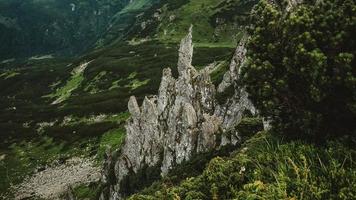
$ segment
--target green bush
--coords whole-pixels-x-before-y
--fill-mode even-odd
[[[356,21],[356,8],[355,1],[349,0],[325,0],[315,4],[311,3],[298,6],[290,12],[286,13],[280,8],[262,1],[256,7],[252,16],[254,25],[250,30],[251,37],[248,44],[248,65],[242,71],[243,80],[252,101],[264,117],[269,117],[272,121],[272,125],[280,132],[293,136],[313,137],[319,139],[331,134],[349,134],[354,132],[356,121],[356,61],[355,57],[356,49],[355,31]]]
[[[328,141],[325,146],[318,146],[313,144],[309,144],[304,141],[283,141],[273,134],[260,132],[243,144],[242,148],[234,153],[229,157],[217,157],[211,160],[201,175],[185,179],[181,182],[175,185],[164,183],[160,186],[154,185],[155,190],[147,190],[151,193],[137,194],[128,199],[139,200],[167,199],[171,200],[186,199],[224,199],[251,200],[278,199],[293,200],[291,199],[307,200],[342,199],[347,200],[356,199],[356,182],[355,159],[356,153],[354,149],[355,139],[347,137],[336,140]]]

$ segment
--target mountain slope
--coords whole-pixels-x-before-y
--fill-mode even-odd
[[[1,145],[0,154],[6,158],[0,161],[1,175],[0,189],[3,193],[12,184],[20,183],[25,176],[33,174],[36,169],[45,166],[58,159],[63,160],[80,155],[87,157],[96,156],[98,163],[102,162],[107,145],[118,147],[125,132],[123,128],[124,120],[129,116],[126,112],[128,99],[132,95],[137,95],[139,102],[143,100],[144,95],[153,94],[159,87],[161,71],[165,66],[174,66],[177,58],[177,45],[152,42],[148,42],[138,45],[129,45],[125,43],[119,43],[76,59],[57,59],[51,58],[32,60],[28,60],[24,62],[9,62],[1,65],[0,85],[1,89],[0,96],[0,129]],[[197,48],[193,62],[202,67],[216,61],[230,60],[232,48]],[[90,62],[83,70],[79,70],[81,65]],[[24,155],[20,152],[29,152]],[[40,154],[35,152],[44,152]]]
[[[51,54],[58,55],[77,55],[87,50],[108,45],[114,41],[158,39],[163,42],[172,42],[177,43],[184,34],[186,29],[192,24],[196,27],[195,35],[198,45],[221,45],[233,47],[241,37],[242,28],[247,22],[246,16],[257,1],[237,0],[227,2],[223,0],[215,1],[187,1],[165,0],[140,0],[130,1],[126,0],[102,1],[91,0],[87,1],[74,0],[58,1],[41,1],[1,0],[0,5],[0,40],[2,44],[0,51],[0,59],[11,59],[9,58]]]
[[[157,39],[163,42],[171,42],[178,43],[185,34],[190,25],[193,24],[195,28],[194,35],[197,45],[221,45],[233,47],[235,46],[242,35],[243,28],[248,22],[248,15],[252,7],[259,1],[241,0],[235,0],[231,1],[219,0],[204,1],[200,0],[192,1],[162,0],[140,16],[134,27],[131,29],[127,38],[136,41],[142,39]]]
[[[332,77],[344,66],[338,59],[337,64],[332,61],[327,65],[320,61],[326,57],[316,39],[307,40],[308,44],[295,45],[292,41],[282,39],[276,30],[280,30],[284,35],[295,34],[295,41],[303,40],[303,36],[309,37],[311,32],[321,34],[325,27],[333,28],[338,26],[325,18],[323,11],[327,11],[338,17],[342,16],[339,11],[347,11],[342,32],[346,35],[335,34],[340,41],[346,37],[352,45],[354,41],[350,38],[354,6],[351,1],[308,2],[302,5],[293,1],[272,3],[263,1],[254,11],[256,22],[263,13],[259,26],[253,31],[255,35],[241,39],[228,69],[216,91],[209,77],[212,66],[197,71],[191,64],[193,53],[191,30],[181,41],[178,60],[178,78],[173,78],[169,69],[164,70],[158,95],[146,97],[140,108],[135,98],[131,96],[128,106],[131,116],[127,121],[126,129],[127,133],[124,143],[120,148],[108,154],[103,179],[104,188],[100,200],[118,200],[140,191],[156,180],[164,180],[143,191],[141,195],[133,195],[132,199],[295,199],[353,199],[355,186],[354,160],[355,156],[353,130],[348,130],[346,134],[352,135],[344,138],[330,139],[330,135],[317,135],[319,140],[326,141],[321,147],[317,144],[308,144],[308,134],[317,134],[299,129],[299,141],[290,141],[292,133],[287,129],[280,129],[280,126],[296,125],[298,119],[313,127],[322,116],[307,118],[318,112],[312,107],[302,118],[288,119],[288,114],[300,114],[296,107],[300,102],[289,103],[288,94],[294,99],[298,94],[294,89],[293,81],[300,80],[305,81],[305,72],[296,77],[295,69],[311,60],[310,69],[317,71],[309,74],[314,77],[320,72]],[[277,113],[282,115],[270,122],[279,126],[270,127],[268,121],[263,122],[265,131],[262,135],[255,135],[237,154],[225,160],[218,157],[213,159],[201,175],[190,174],[190,169],[199,168],[207,161],[205,155],[212,152],[217,154],[226,147],[238,148],[246,136],[250,137],[257,132],[251,129],[242,130],[238,127],[247,122],[257,122],[262,129],[262,120],[257,117],[258,113],[250,101],[249,95],[240,81],[247,77],[240,73],[248,68],[258,73],[249,74],[255,82],[250,83],[254,90],[248,92],[258,97],[268,94],[263,101],[256,103],[257,108],[264,106],[270,109],[273,101],[282,102]],[[333,50],[340,51],[339,58],[347,54],[350,59],[344,61],[348,77],[343,79],[337,75],[338,79],[347,82],[339,88],[350,87],[348,80],[354,80],[350,63],[354,63],[353,48],[347,44],[333,40],[332,44],[340,44]],[[274,54],[275,43],[294,49],[292,55],[279,58],[280,54]],[[278,79],[269,83],[272,76],[283,77],[288,76],[288,84]],[[302,55],[296,62],[297,67],[289,63],[289,56],[295,59],[295,55]],[[349,92],[347,96],[349,105],[354,105],[354,94]],[[324,20],[320,26],[313,26],[313,17]],[[267,86],[258,88],[254,84],[262,78]],[[316,89],[309,97],[318,102],[323,102],[314,96]],[[248,60],[260,52],[260,60]],[[294,110],[287,114],[282,112],[289,106]],[[276,58],[282,66],[278,67],[272,66]],[[328,91],[333,87],[332,83],[326,86]],[[291,67],[286,71],[279,71],[284,67]],[[337,97],[333,96],[331,101],[339,101]],[[310,55],[305,49],[312,48]],[[272,115],[262,115],[268,119]],[[348,121],[347,126],[355,124]],[[314,60],[319,60],[317,67]],[[305,90],[300,96],[305,97]],[[285,143],[283,135],[288,139]],[[330,111],[323,115],[329,116]],[[173,177],[168,176],[173,171]],[[249,145],[250,142],[258,144]],[[271,41],[272,34],[275,38]]]
[[[179,1],[169,0],[157,1],[138,0],[134,1],[14,1],[1,0],[0,5],[1,15],[6,18],[6,22],[1,21],[1,40],[7,45],[1,46],[1,58],[13,58],[0,62],[0,127],[1,131],[0,160],[0,198],[12,198],[16,191],[12,186],[19,184],[27,177],[36,179],[43,168],[47,171],[56,170],[56,163],[63,163],[58,166],[69,165],[73,157],[93,158],[96,164],[102,163],[108,146],[119,149],[125,135],[124,122],[129,116],[127,112],[127,103],[131,95],[135,95],[140,103],[145,96],[156,92],[159,86],[163,68],[176,65],[177,55],[177,38],[187,30],[180,29],[170,36],[161,36],[164,32],[162,27],[170,27],[169,17],[173,12],[181,17],[205,3],[201,2]],[[211,43],[214,32],[210,31],[201,40],[197,36],[193,65],[200,69],[213,63],[217,67],[212,76],[215,85],[221,81],[233,52],[232,36],[227,37],[223,40]],[[220,7],[227,7],[220,1],[212,7],[206,6],[209,11],[202,21],[211,30],[216,29],[209,21],[219,14]],[[198,30],[203,31],[199,22],[192,19],[193,15],[187,15],[184,19],[176,18],[177,27],[194,23]],[[150,20],[161,18],[155,14],[157,10],[163,10],[166,17],[156,21]],[[76,54],[88,49],[92,49],[81,56],[66,57],[65,55]],[[88,189],[87,185],[73,184],[74,188]],[[230,27],[231,31],[236,30],[239,34],[243,29]],[[172,75],[177,76],[177,70],[173,68]],[[205,13],[198,9],[197,16]],[[52,34],[46,34],[47,27]],[[90,187],[98,184],[93,182]],[[34,56],[28,59],[23,57]],[[232,6],[227,6],[229,11]],[[225,26],[229,27],[232,23]]]
[[[38,1],[32,0],[28,1],[16,0],[2,0],[0,3],[0,40],[2,44],[0,51],[0,58],[10,58],[22,56],[31,56],[39,54],[51,54],[70,55],[77,54],[94,47],[98,40],[104,36],[109,28],[111,27],[115,17],[119,13],[128,13],[129,17],[126,17],[127,22],[120,22],[124,30],[130,23],[131,18],[135,18],[135,14],[129,13],[139,10],[143,10],[147,8],[140,4],[140,8],[135,1],[131,4],[129,0],[106,0],[102,1],[92,0],[87,1],[77,0],[63,0],[65,1],[51,0]]]
[[[184,165],[178,168],[162,180],[156,182],[139,193],[132,196],[127,199],[134,200],[185,199],[346,199],[354,199],[356,186],[354,180],[356,179],[354,159],[356,155],[356,151],[353,147],[355,141],[350,141],[350,138],[344,138],[340,140],[333,140],[323,147],[301,141],[282,141],[277,137],[270,133],[266,132],[260,132],[249,139],[239,148],[230,155],[226,156],[218,156],[214,158],[207,164],[202,166],[203,170],[195,174],[191,173],[198,168],[194,165]],[[187,178],[181,179],[183,173]]]
[[[241,82],[240,69],[247,66],[246,45],[249,41],[244,29],[251,24],[250,13],[257,0],[120,0],[38,0],[20,1],[0,0],[0,41],[7,45],[0,47],[0,66],[0,199],[13,199],[17,197],[32,199],[44,198],[75,199],[117,199],[124,196],[133,199],[254,199],[258,198],[271,199],[275,197],[288,199],[308,197],[312,199],[326,199],[331,196],[335,198],[350,199],[355,192],[354,137],[348,137],[330,141],[322,147],[303,141],[290,141],[271,131],[259,131],[270,128],[253,106]],[[279,9],[292,8],[301,1],[274,1]],[[268,57],[269,48],[274,45],[261,44],[268,50],[261,52]],[[104,163],[104,172],[100,182],[98,176]],[[195,31],[184,37],[192,24]],[[353,56],[340,56],[345,62]],[[183,37],[182,46],[177,46]]]

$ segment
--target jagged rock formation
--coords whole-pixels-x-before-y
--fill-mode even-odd
[[[238,143],[239,137],[238,132],[233,129],[240,121],[244,112],[248,109],[251,113],[255,113],[255,109],[247,98],[247,94],[237,83],[240,66],[244,63],[245,53],[245,38],[237,49],[229,70],[217,90],[210,80],[210,70],[206,69],[197,72],[191,64],[193,55],[192,34],[192,28],[190,28],[189,33],[181,42],[179,51],[178,70],[179,78],[173,78],[170,68],[164,69],[158,95],[145,98],[140,108],[135,97],[131,97],[128,104],[128,108],[131,116],[126,125],[127,135],[118,157],[109,155],[103,179],[108,186],[106,194],[102,194],[101,199],[117,200],[121,198],[120,182],[131,173],[135,174],[145,167],[158,167],[164,177],[172,167],[190,159],[194,155],[216,149],[229,144],[234,145]],[[233,88],[230,96],[223,105],[219,105],[215,97],[220,93],[226,92],[228,87]],[[112,176],[115,180],[108,183]],[[230,134],[222,134],[226,131]]]
[[[131,97],[128,106],[132,116],[128,121],[126,128],[127,132],[125,143],[120,151],[116,151],[112,154],[108,154],[109,158],[106,163],[103,179],[107,186],[101,197],[102,200],[116,200],[122,197],[120,185],[121,181],[131,173],[137,174],[144,167],[157,167],[164,177],[173,167],[191,158],[197,154],[213,150],[217,150],[226,145],[235,145],[239,143],[240,137],[237,128],[246,112],[256,116],[257,112],[252,103],[248,98],[248,94],[239,82],[241,69],[246,64],[246,43],[248,39],[247,34],[243,37],[237,47],[229,68],[219,85],[216,89],[210,79],[211,66],[198,72],[191,64],[193,55],[192,34],[192,28],[190,28],[189,33],[181,42],[177,67],[179,75],[177,79],[173,77],[170,69],[164,69],[158,96],[146,97],[140,109],[135,97]],[[304,0],[289,0],[285,8],[286,12],[297,7]],[[267,119],[263,123],[265,130],[270,128],[269,123]],[[268,0],[270,4],[279,5],[273,0]],[[223,99],[223,102],[219,101],[219,97]]]
[[[254,107],[248,98],[248,94],[244,89],[238,82],[241,70],[246,61],[246,53],[247,51],[245,47],[247,40],[247,36],[244,36],[237,47],[228,71],[224,74],[223,81],[219,85],[217,89],[219,93],[230,92],[232,96],[222,105],[218,105],[215,111],[215,115],[220,116],[223,120],[222,126],[225,131],[234,127],[239,123],[242,117],[245,110],[249,110],[253,114],[257,113]]]

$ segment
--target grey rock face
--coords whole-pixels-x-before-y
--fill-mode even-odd
[[[215,111],[215,114],[222,117],[223,121],[222,126],[224,130],[231,128],[238,124],[243,116],[243,112],[246,110],[250,111],[252,114],[256,114],[256,111],[252,103],[248,98],[248,95],[243,86],[239,85],[238,81],[240,77],[241,68],[245,65],[246,59],[246,53],[247,51],[245,46],[247,39],[247,35],[243,38],[242,38],[237,48],[230,64],[229,71],[226,72],[223,78],[223,81],[219,84],[218,88],[218,92],[220,93],[224,92],[227,88],[232,87],[234,88],[234,92],[231,98],[228,99],[224,105],[218,105]]]
[[[217,105],[215,111],[215,115],[221,117],[222,121],[221,127],[224,132],[231,132],[229,139],[224,133],[222,139],[221,146],[229,144],[236,144],[239,139],[238,132],[232,130],[240,123],[245,111],[248,111],[252,114],[257,114],[256,110],[251,102],[248,98],[248,94],[245,90],[243,86],[239,85],[238,81],[240,77],[241,68],[245,65],[246,59],[246,48],[247,36],[244,36],[241,40],[237,47],[234,55],[230,64],[229,69],[225,74],[222,81],[218,87],[218,93],[222,93],[230,87],[234,88],[233,89],[233,93],[231,97],[222,105]]]
[[[156,166],[160,168],[162,176],[166,175],[174,166],[191,159],[194,155],[220,148],[222,146],[231,144],[235,145],[239,141],[238,133],[234,133],[228,139],[225,135],[220,142],[217,136],[223,132],[229,130],[239,123],[245,110],[249,110],[254,113],[254,108],[247,98],[247,93],[235,83],[238,78],[239,68],[244,62],[245,52],[245,40],[243,40],[237,49],[229,70],[225,76],[223,83],[219,86],[218,91],[223,92],[228,86],[236,87],[232,96],[228,99],[224,105],[219,105],[215,99],[217,91],[210,79],[210,70],[205,69],[198,71],[191,65],[193,56],[192,33],[192,28],[190,28],[188,35],[182,39],[179,51],[178,70],[179,78],[173,78],[170,68],[164,69],[160,88],[157,96],[145,98],[140,108],[135,97],[131,97],[128,106],[131,117],[127,122],[126,128],[127,134],[121,153],[116,161],[114,169],[115,175],[116,185],[111,185],[107,191],[110,193],[108,198],[101,197],[104,199],[120,199],[120,182],[131,172],[136,173],[145,166],[151,167]]]
[[[223,92],[227,88],[232,85],[238,80],[241,68],[244,64],[246,60],[246,53],[247,51],[245,46],[247,40],[247,36],[244,36],[241,40],[237,47],[229,67],[229,71],[226,72],[223,78],[223,81],[219,84],[218,88],[218,92]]]

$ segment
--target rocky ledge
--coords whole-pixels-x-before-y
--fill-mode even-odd
[[[217,90],[211,81],[209,68],[198,71],[192,66],[193,51],[192,36],[192,27],[187,35],[181,42],[179,52],[178,67],[178,78],[173,78],[170,68],[164,69],[160,88],[157,96],[146,97],[140,108],[135,97],[129,99],[128,107],[131,117],[127,122],[126,128],[127,134],[124,144],[121,149],[108,154],[102,180],[106,187],[101,196],[101,200],[115,200],[123,198],[123,181],[130,175],[139,173],[143,170],[152,167],[159,170],[163,177],[175,166],[185,161],[189,161],[192,156],[213,150],[217,150],[226,145],[235,145],[239,143],[239,133],[235,129],[246,112],[254,114],[255,109],[247,97],[247,93],[238,84],[239,70],[245,61],[245,38],[241,41],[231,62],[229,71],[225,75]],[[218,102],[218,96],[223,96],[224,102]]]

